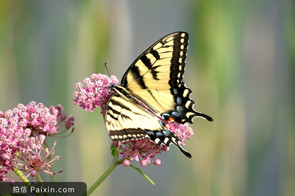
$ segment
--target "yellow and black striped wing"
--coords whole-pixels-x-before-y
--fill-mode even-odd
[[[160,39],[139,56],[131,65],[122,78],[121,85],[127,89],[133,96],[139,99],[151,108],[157,113],[163,115],[167,120],[171,117],[176,121],[180,123],[190,122],[191,124],[193,116],[202,116],[208,120],[212,120],[212,118],[208,116],[195,111],[192,107],[194,103],[190,98],[191,90],[184,85],[183,78],[188,42],[188,34],[185,32],[175,32]]]
[[[159,122],[156,116],[146,111],[144,108],[137,104],[131,99],[121,94],[115,94],[108,100],[107,104],[105,116],[106,127],[108,132],[110,136],[113,141],[124,141],[136,139],[141,139],[147,137],[146,131],[161,131],[163,128]]]
[[[158,116],[149,111],[149,107],[140,105],[138,101],[127,92],[127,90],[120,86],[113,86],[115,93],[109,99],[106,105],[105,121],[107,130],[110,136],[113,141],[124,141],[141,139],[145,138],[150,140],[159,145],[163,144],[167,146],[171,143],[175,144],[188,158],[192,156],[180,146],[178,142],[180,141],[178,137],[173,133],[166,129],[164,124],[163,124]]]

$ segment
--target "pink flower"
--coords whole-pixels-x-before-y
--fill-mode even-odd
[[[26,177],[31,176],[35,179],[37,172],[41,171],[49,175],[54,175],[57,173],[50,170],[52,166],[52,165],[58,161],[60,156],[58,155],[54,156],[55,149],[54,151],[54,149],[56,145],[56,139],[54,142],[52,149],[44,149],[43,144],[45,139],[45,135],[41,135],[38,137],[31,137],[31,142],[28,142],[24,145],[29,145],[29,148],[26,148],[26,150],[21,150],[18,156],[18,159],[22,161],[17,163],[14,167],[18,168],[23,171]]]
[[[59,105],[55,107],[54,106],[46,107],[41,103],[35,104],[37,103],[33,101],[26,105],[20,104],[15,108],[4,113],[0,111],[0,181],[7,180],[7,173],[19,164],[20,158],[17,154],[22,155],[26,154],[28,158],[23,158],[24,160],[33,159],[39,155],[33,155],[32,152],[36,152],[36,146],[40,150],[46,136],[56,135],[69,130],[73,131],[74,118],[71,115],[68,119],[65,114],[61,113],[63,107]]]
[[[149,163],[151,163],[151,159],[155,158],[156,154],[161,154],[162,151],[167,151],[167,147],[163,145],[160,146],[149,140],[143,139],[140,140],[133,140],[124,142],[123,141],[121,146],[119,146],[120,150],[120,154],[121,154],[123,159],[125,159],[123,163],[125,167],[130,165],[130,161],[129,160],[134,160],[138,162],[140,162],[141,166],[145,166]],[[118,146],[118,142],[113,142],[114,146]],[[125,160],[128,160],[128,162],[125,162]]]
[[[158,166],[159,165],[161,164],[161,160],[159,159],[155,159],[154,164]]]
[[[101,74],[93,74],[92,73],[91,78],[85,78],[83,82],[85,84],[84,88],[83,86],[80,82],[76,84],[76,88],[78,88],[73,94],[75,98],[74,100],[74,104],[79,104],[79,107],[82,107],[85,111],[89,110],[92,112],[94,108],[101,107],[102,111],[101,112],[103,115],[105,112],[105,105],[107,101],[113,92],[111,88],[110,87],[115,84],[118,84],[118,80],[115,76],[111,76],[111,78],[109,78],[105,75]]]
[[[190,127],[186,124],[181,124],[174,121],[171,121],[166,124],[166,128],[170,131],[176,134],[181,141],[180,145],[185,145],[184,141],[190,139],[194,134],[194,133],[191,127]]]
[[[145,167],[147,165],[147,161],[141,161],[140,163],[142,167]]]
[[[130,160],[126,159],[123,161],[123,166],[126,167],[128,167],[130,164]]]

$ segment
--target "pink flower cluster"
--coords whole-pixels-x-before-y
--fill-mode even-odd
[[[147,139],[142,139],[140,140],[134,140],[123,142],[123,145],[119,146],[117,142],[113,142],[113,145],[120,148],[120,155],[121,153],[123,159],[125,159],[123,163],[124,166],[129,166],[130,164],[130,160],[134,160],[140,162],[141,166],[145,166],[148,164],[154,163],[155,165],[159,165],[161,164],[161,160],[157,158],[156,160],[155,158],[157,154],[161,154],[162,151],[169,151],[169,147],[168,147],[164,145],[160,145],[160,146],[151,141]],[[167,122],[166,126],[169,130],[177,135],[180,140],[181,140],[180,145],[185,145],[184,141],[194,135],[193,131],[188,125],[184,124],[180,124],[176,122]]]
[[[73,94],[75,98],[74,100],[74,104],[79,104],[79,107],[83,108],[85,111],[89,110],[92,112],[94,108],[101,107],[102,109],[101,113],[104,114],[105,112],[105,107],[106,103],[110,96],[113,92],[111,88],[109,88],[113,85],[118,84],[118,80],[115,76],[111,76],[110,78],[103,74],[93,74],[92,73],[91,78],[85,78],[83,82],[84,82],[85,86],[83,86],[81,82],[80,82],[76,84],[76,88],[78,88]]]
[[[41,103],[35,104],[37,103],[33,101],[26,105],[20,104],[14,109],[4,112],[0,112],[0,181],[4,181],[7,180],[7,175],[8,171],[18,167],[21,163],[20,160],[27,163],[21,169],[28,172],[28,168],[35,168],[35,170],[50,171],[45,169],[44,168],[44,162],[50,160],[40,159],[40,150],[45,148],[41,148],[46,136],[56,135],[58,130],[62,130],[60,133],[70,130],[74,123],[74,119],[71,115],[68,119],[65,114],[61,112],[63,108],[59,105],[55,107],[51,106],[48,108]],[[55,151],[50,151],[51,155]],[[39,163],[43,160],[43,164]],[[30,161],[34,159],[36,161]]]
[[[156,165],[160,165],[161,163],[159,159],[157,159],[153,160],[157,154],[161,154],[162,151],[169,151],[169,147],[162,145],[160,146],[149,140],[145,139],[140,139],[142,140],[134,140],[123,142],[121,146],[118,146],[118,142],[113,142],[113,145],[120,148],[120,155],[121,153],[123,159],[125,159],[123,163],[124,166],[129,166],[130,164],[130,160],[134,160],[140,162],[141,166],[143,167],[147,165],[148,164],[154,163]]]
[[[174,121],[171,121],[166,124],[166,128],[177,135],[181,142],[180,141],[180,145],[185,145],[184,141],[187,140],[189,140],[194,134],[194,133],[191,127],[190,127],[186,124],[181,124]]]

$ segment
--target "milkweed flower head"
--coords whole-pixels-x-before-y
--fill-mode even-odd
[[[140,165],[144,167],[148,164],[154,163],[155,162],[154,158],[155,158],[157,154],[161,154],[163,150],[164,151],[168,151],[169,149],[170,148],[164,145],[158,145],[151,141],[146,139],[142,139],[140,140],[136,140],[124,141],[120,146],[118,142],[113,142],[113,146],[118,147],[120,150],[120,154],[122,155],[122,159],[124,159],[123,166],[126,166],[125,167],[130,165],[130,160],[134,160],[140,163]]]
[[[76,83],[76,88],[79,90],[75,90],[73,94],[75,98],[74,100],[74,104],[79,104],[77,105],[87,111],[89,109],[92,113],[94,108],[101,107],[101,113],[103,114],[105,113],[105,109],[106,103],[109,98],[113,92],[111,88],[112,85],[116,85],[119,82],[116,76],[113,76],[109,77],[103,74],[92,74],[90,78],[85,78],[83,82],[84,86],[81,82]]]
[[[20,104],[15,108],[4,112],[0,112],[0,181],[4,181],[7,180],[7,173],[14,168],[16,168],[25,161],[31,159],[31,160],[41,155],[41,151],[46,150],[40,146],[42,146],[46,137],[51,136],[58,135],[59,133],[63,133],[69,130],[73,132],[74,118],[71,116],[67,117],[66,114],[62,113],[62,106],[60,105],[47,107],[40,103],[32,101],[27,105]],[[47,171],[42,167],[45,165],[40,165],[34,168],[43,168],[42,171]],[[52,157],[47,157],[46,162]],[[28,168],[28,165],[23,169]],[[51,156],[52,154],[54,151],[51,151]]]
[[[134,160],[140,163],[141,166],[144,167],[148,164],[153,164],[157,166],[161,165],[161,160],[156,156],[159,155],[164,151],[169,151],[169,147],[162,144],[163,145],[158,145],[153,142],[153,141],[146,139],[142,139],[138,140],[123,141],[121,145],[119,145],[118,142],[113,142],[113,145],[120,148],[120,155],[121,153],[123,159],[125,159],[122,165],[126,167],[130,165],[130,160]],[[181,145],[185,145],[184,141],[190,139],[190,137],[194,135],[193,131],[188,125],[184,124],[180,124],[176,122],[167,122],[166,127],[169,131],[173,132],[180,140],[179,144]]]
[[[84,86],[81,82],[77,83],[76,86],[77,90],[73,92],[74,98],[74,104],[77,104],[85,110],[93,111],[94,108],[100,107],[102,108],[101,113],[105,115],[106,109],[106,103],[110,97],[114,92],[111,87],[118,84],[118,79],[114,76],[108,77],[102,74],[92,74],[90,78],[85,78],[83,82]],[[169,151],[169,147],[164,145],[157,145],[152,141],[148,139],[141,139],[139,140],[134,140],[119,142],[113,142],[112,145],[120,149],[120,153],[123,159],[123,166],[129,166],[131,160],[138,161],[143,167],[148,164],[161,165],[161,160],[155,157],[165,151]],[[190,138],[194,134],[192,130],[189,126],[185,124],[181,124],[173,121],[164,122],[166,128],[173,133],[180,139],[179,145],[185,145],[184,141]],[[165,119],[160,119],[163,123]],[[141,102],[140,100],[137,101]]]
[[[41,135],[38,137],[30,137],[31,141],[24,144],[29,145],[26,149],[20,151],[17,157],[22,162],[17,162],[17,165],[13,167],[15,167],[22,171],[26,177],[31,176],[35,179],[37,172],[41,171],[46,174],[51,175],[55,175],[56,173],[55,171],[51,171],[51,169],[52,165],[58,161],[60,157],[59,155],[54,155],[55,151],[55,147],[57,142],[56,140],[54,141],[52,149],[46,149],[45,145],[44,144],[45,139],[45,135]]]

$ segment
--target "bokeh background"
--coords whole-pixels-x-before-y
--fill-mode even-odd
[[[117,167],[96,191],[93,195],[139,195],[144,196],[157,195],[170,196],[187,195],[193,196],[222,195],[226,196],[247,195],[295,195],[295,123],[294,118],[295,106],[294,102],[295,24],[295,3],[291,0],[262,0],[254,1],[232,0],[183,0],[152,0],[148,1],[124,0],[88,0],[82,1],[74,0],[28,1],[10,0],[0,2],[0,110],[4,111],[16,107],[18,103],[28,104],[32,100],[49,105],[62,104],[66,112],[75,116],[75,133],[66,139],[59,138],[56,151],[62,157],[55,166],[56,170],[64,170],[55,177],[59,181],[85,181],[89,187],[104,172],[111,162],[111,157],[109,152],[110,140],[105,130],[103,119],[98,110],[91,113],[74,106],[72,93],[75,89],[75,84],[94,73],[107,73],[104,64],[106,62],[111,73],[120,78],[136,57],[155,41],[169,33],[180,30],[189,32],[190,40],[185,78],[186,83],[193,91],[192,98],[196,101],[195,108],[214,117],[213,124],[201,119],[195,119],[193,126],[195,135],[185,148],[192,153],[193,159],[187,159],[173,146],[169,152],[161,155],[162,166],[149,165],[142,170],[156,182],[156,186],[152,185],[131,168]]]

